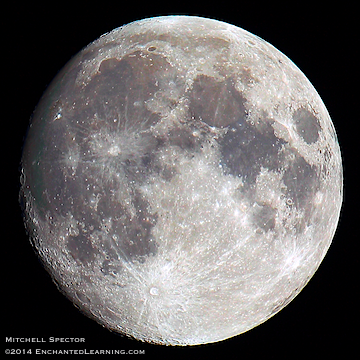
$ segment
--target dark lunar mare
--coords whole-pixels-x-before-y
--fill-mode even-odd
[[[219,128],[228,128],[227,133],[218,140],[220,147],[221,156],[220,163],[226,173],[242,178],[244,182],[244,189],[250,201],[255,202],[255,182],[262,168],[277,172],[282,172],[284,185],[283,194],[288,200],[289,205],[294,206],[299,209],[305,209],[305,219],[308,219],[311,213],[311,200],[318,189],[320,182],[319,171],[315,166],[311,166],[289,143],[275,134],[273,126],[274,121],[265,115],[255,123],[250,120],[245,106],[246,100],[234,87],[234,83],[231,78],[219,82],[205,75],[202,75],[195,79],[192,91],[189,97],[190,101],[189,112],[193,118]],[[301,108],[293,114],[295,127],[306,143],[312,143],[318,140],[320,128],[319,121],[310,111]],[[265,231],[273,230],[275,223],[276,210],[267,205],[257,204],[254,213],[253,219],[256,224]],[[301,231],[303,224],[296,230]]]

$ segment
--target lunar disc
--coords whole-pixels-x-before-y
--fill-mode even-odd
[[[286,56],[262,39],[242,29],[220,21],[190,16],[164,16],[137,21],[107,33],[78,53],[53,80],[35,110],[24,146],[21,164],[21,195],[26,225],[34,248],[64,293],[84,312],[107,328],[143,341],[171,345],[190,345],[216,342],[243,333],[262,323],[282,309],[299,293],[316,271],[330,246],[338,221],[342,198],[342,166],[340,150],[334,127],[322,100],[307,78]]]

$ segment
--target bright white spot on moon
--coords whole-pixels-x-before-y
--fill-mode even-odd
[[[159,295],[159,291],[158,288],[154,287],[153,286],[150,290],[150,294],[154,296],[158,296]]]
[[[263,40],[242,29],[219,21],[188,16],[170,16],[141,20],[117,29],[103,36],[81,51],[55,78],[35,111],[22,156],[21,201],[24,207],[25,222],[35,248],[53,277],[70,299],[86,313],[106,327],[143,341],[172,345],[192,345],[219,341],[245,332],[264,322],[283,308],[297,295],[315,273],[331,243],[338,221],[342,198],[342,164],[339,146],[333,124],[322,100],[305,76],[287,57]]]
[[[114,145],[113,147],[112,145],[108,151],[110,155],[115,156],[119,154],[120,154],[120,147],[118,145]]]

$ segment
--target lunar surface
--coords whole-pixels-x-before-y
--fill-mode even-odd
[[[316,271],[330,246],[338,221],[342,198],[342,166],[340,150],[333,124],[319,95],[304,75],[289,59],[267,42],[238,27],[214,20],[189,16],[165,16],[136,21],[104,35],[77,54],[55,78],[43,96],[33,115],[24,146],[21,164],[21,202],[31,242],[59,288],[84,312],[107,328],[143,341],[171,345],[192,345],[219,341],[248,331],[280,311],[299,293]]]

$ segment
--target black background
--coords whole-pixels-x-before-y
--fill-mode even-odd
[[[2,32],[2,101],[1,124],[2,148],[5,164],[1,172],[3,180],[2,197],[2,239],[3,243],[2,260],[2,307],[3,347],[10,348],[137,349],[147,352],[141,358],[152,356],[180,356],[188,358],[214,358],[222,356],[257,359],[324,358],[329,355],[353,358],[358,356],[359,309],[359,195],[357,175],[359,126],[359,86],[359,33],[356,23],[357,8],[349,2],[327,2],[325,7],[316,7],[313,3],[295,2],[286,6],[259,2],[247,5],[236,2],[207,3],[178,6],[105,1],[67,4],[63,2],[19,3],[3,9],[2,22],[5,26]],[[344,161],[344,201],[338,229],[330,249],[318,271],[305,288],[287,307],[267,322],[244,334],[219,343],[192,347],[170,347],[151,345],[128,339],[112,333],[80,313],[58,290],[34,254],[25,232],[17,199],[19,187],[19,165],[22,144],[30,116],[50,81],[68,60],[85,46],[103,34],[126,23],[146,17],[171,14],[183,14],[210,17],[237,25],[265,39],[294,61],[316,88],[328,109],[337,131]],[[86,337],[86,345],[16,344],[5,344],[5,337]]]

